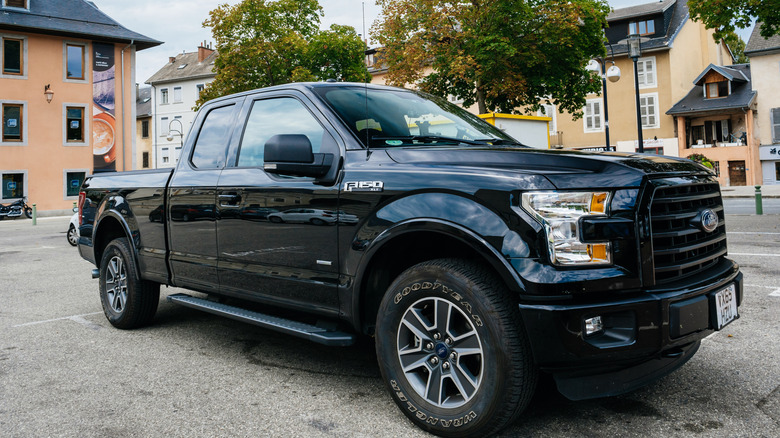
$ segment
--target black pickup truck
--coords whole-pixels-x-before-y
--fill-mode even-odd
[[[681,366],[698,350],[701,340],[736,319],[744,285],[738,266],[727,258],[726,233],[719,185],[708,170],[685,159],[651,155],[540,150],[526,147],[477,117],[441,99],[410,90],[361,84],[320,83],[285,85],[228,96],[209,102],[197,114],[176,169],[97,174],[85,180],[80,197],[80,255],[95,265],[104,313],[113,326],[128,330],[151,322],[158,306],[160,284],[198,291],[198,295],[171,294],[167,300],[333,346],[352,345],[359,336],[373,336],[384,383],[404,414],[423,429],[444,436],[486,436],[516,420],[533,395],[540,372],[553,374],[560,393],[575,400],[620,394],[652,382]]]

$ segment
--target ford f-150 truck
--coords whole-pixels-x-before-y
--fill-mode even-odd
[[[654,155],[541,150],[523,146],[493,126],[442,99],[409,90],[363,84],[315,83],[285,85],[228,96],[208,102],[198,111],[175,169],[96,174],[85,180],[80,197],[80,255],[94,264],[104,313],[112,325],[126,330],[150,323],[158,306],[160,285],[183,287],[198,294],[170,294],[167,300],[333,346],[351,345],[361,336],[373,336],[383,380],[402,412],[422,429],[444,436],[485,436],[501,430],[517,418],[530,401],[540,372],[552,374],[561,393],[573,400],[622,394],[661,378],[689,360],[705,338],[737,318],[744,284],[738,266],[727,257],[725,223],[719,185],[710,171],[688,160]]]

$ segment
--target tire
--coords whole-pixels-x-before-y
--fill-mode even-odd
[[[276,216],[273,216],[268,219],[270,222],[278,224],[284,222],[282,219]]]
[[[135,259],[126,238],[119,238],[110,242],[104,252],[101,260],[99,281],[100,297],[104,312],[110,323],[115,327],[122,329],[132,329],[148,324],[152,319],[157,310],[160,288],[159,284],[139,278]]]
[[[310,220],[310,223],[317,226],[326,225],[326,222],[323,220],[318,218],[314,218]]]
[[[406,416],[419,427],[434,434],[450,437],[482,437],[496,433],[516,420],[528,404],[535,390],[538,375],[517,306],[510,298],[508,290],[492,272],[478,264],[458,259],[440,259],[421,263],[406,270],[392,283],[379,306],[376,328],[376,350],[382,376],[394,400]]]
[[[67,233],[67,240],[69,244],[73,246],[77,246],[78,244],[79,237],[78,232],[76,228],[73,224],[70,224]]]
[[[25,215],[28,219],[32,218],[32,208],[28,207],[25,207],[24,209],[24,213]]]

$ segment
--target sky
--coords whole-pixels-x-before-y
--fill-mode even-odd
[[[128,8],[128,0],[91,0],[105,13],[128,29],[163,42],[160,46],[138,52],[136,59],[136,82],[142,84],[166,64],[168,57],[184,52],[194,52],[203,41],[213,42],[209,29],[202,26],[203,21],[207,18],[209,11],[222,4],[236,4],[241,0],[133,0]],[[381,10],[373,0],[318,0],[325,11],[321,21],[321,28],[325,29],[335,23],[354,27],[358,34],[369,33],[371,26],[380,14]],[[612,0],[608,2],[613,9],[648,3],[653,0]],[[746,42],[750,35],[750,29],[737,32]]]

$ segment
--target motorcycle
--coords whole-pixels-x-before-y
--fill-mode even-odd
[[[11,218],[15,217],[19,217],[23,214],[28,218],[32,218],[32,208],[26,204],[26,197],[22,197],[21,199],[18,199],[9,204],[0,204],[0,220],[1,220],[7,217]]]

